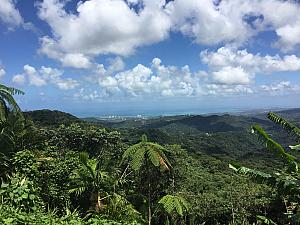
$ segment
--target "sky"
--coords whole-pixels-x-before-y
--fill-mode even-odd
[[[14,96],[23,110],[45,109],[43,108],[62,110],[79,116],[122,115],[148,115],[221,112],[274,107],[289,108],[300,107],[300,2],[279,0],[125,0],[0,0],[0,82],[6,85],[15,87],[24,91],[25,96]]]

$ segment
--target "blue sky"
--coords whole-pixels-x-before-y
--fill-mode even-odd
[[[155,0],[27,0],[0,0],[0,77],[2,83],[24,90],[26,95],[16,97],[22,109],[27,110],[46,108],[62,110],[81,116],[117,114],[127,115],[142,114],[199,113],[244,110],[248,109],[280,107],[300,107],[299,99],[300,95],[300,5],[298,1],[265,0],[177,0],[171,1]]]

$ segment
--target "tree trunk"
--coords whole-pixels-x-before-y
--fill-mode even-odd
[[[95,192],[94,191],[91,195],[90,199],[92,204],[93,204],[92,209],[93,209],[97,212],[101,211],[104,207],[103,200],[101,200],[100,195],[99,193]]]
[[[151,213],[151,204],[150,203],[151,199],[150,192],[148,194],[148,225],[151,225],[152,216]]]
[[[152,216],[151,211],[151,185],[150,174],[149,165],[147,169],[148,171],[148,225],[151,225]]]

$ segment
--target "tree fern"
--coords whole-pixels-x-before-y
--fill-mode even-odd
[[[185,199],[179,196],[169,195],[165,195],[167,196],[162,197],[158,203],[162,206],[165,211],[170,215],[174,212],[182,217],[185,214],[189,211],[189,206]]]
[[[164,154],[165,148],[158,144],[150,142],[148,142],[147,137],[146,135],[143,135],[140,142],[130,147],[124,152],[123,157],[123,161],[127,159],[127,160],[131,161],[130,162],[131,167],[135,170],[139,170],[141,167],[145,162],[145,160],[149,160],[154,166],[159,167],[159,165],[162,169],[166,170],[170,170],[171,166],[170,162]]]
[[[136,171],[141,169],[143,165],[146,165],[147,179],[147,188],[148,192],[147,196],[148,202],[148,224],[151,225],[152,214],[151,209],[152,202],[151,196],[152,198],[151,177],[151,170],[150,166],[158,167],[164,171],[168,171],[171,169],[171,165],[169,161],[164,153],[167,150],[162,146],[155,143],[149,142],[146,135],[142,135],[140,142],[130,147],[124,152],[123,157],[123,162],[128,159],[130,165],[132,169]]]

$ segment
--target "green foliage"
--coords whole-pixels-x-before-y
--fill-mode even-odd
[[[1,123],[5,121],[6,121],[7,118],[10,111],[17,114],[21,117],[22,117],[21,111],[18,105],[15,100],[14,101],[13,95],[18,94],[24,94],[22,91],[17,89],[0,84],[0,121]]]
[[[22,151],[16,152],[12,159],[12,164],[15,169],[15,171],[26,176],[31,179],[35,179],[38,174],[38,168],[36,158],[32,151],[26,150]]]
[[[62,124],[66,125],[70,125],[73,123],[80,123],[84,122],[82,121],[78,118],[68,113],[63,112],[55,110],[51,110],[43,109],[44,110],[40,110],[30,111],[24,112],[24,116],[35,122],[35,124],[42,126],[49,126],[53,127],[58,126]]]
[[[269,112],[267,116],[270,120],[279,125],[288,132],[293,135],[294,135],[299,138],[300,136],[300,129],[296,126],[283,118],[276,114],[272,112]]]
[[[129,222],[136,221],[143,222],[143,219],[140,212],[138,212],[128,200],[124,197],[116,193],[112,193],[108,198],[108,203],[106,208],[105,206],[105,213],[108,217],[109,218],[118,221],[123,221]]]
[[[298,167],[299,162],[296,157],[290,154],[278,143],[271,138],[269,136],[259,125],[252,126],[253,133],[257,134],[260,139],[265,143],[266,149],[273,153],[275,156],[284,160],[286,164],[286,169],[277,171],[271,174],[251,169],[237,165],[229,165],[229,167],[237,172],[247,175],[249,175],[257,181],[265,183],[270,186],[276,189],[276,190],[280,198],[287,199],[285,201],[287,218],[290,224],[292,218],[298,217],[298,213],[293,212],[299,207],[300,199],[299,172]],[[269,113],[268,118],[281,126],[286,130],[294,135],[298,136],[299,128],[282,118],[274,113]],[[272,224],[271,222],[266,224]]]
[[[189,210],[189,206],[185,199],[179,196],[170,195],[166,195],[160,199],[158,203],[162,205],[163,209],[170,215],[174,212],[180,216],[184,216],[184,214],[187,214]]]
[[[266,218],[268,217],[258,215],[257,218],[257,220],[262,222],[262,224],[271,225],[277,225],[275,222],[270,219]]]
[[[41,205],[41,201],[37,195],[37,191],[34,182],[30,180],[25,176],[23,176],[19,174],[13,174],[10,178],[8,182],[2,182],[0,189],[0,195],[2,200],[1,204],[8,204],[13,206],[13,207],[21,210],[27,212],[36,210],[38,205]]]
[[[104,167],[111,167],[107,164],[111,158],[118,158],[121,153],[122,147],[119,132],[114,131],[110,132],[105,129],[89,125],[77,124],[72,124],[68,126],[61,125],[57,128],[45,129],[42,130],[45,140],[49,146],[57,146],[59,151],[69,150],[76,151],[84,151],[88,152],[92,156],[96,156],[103,161],[101,164]]]
[[[53,149],[49,150],[50,152],[47,151],[40,155],[38,159],[38,164],[39,164],[37,181],[40,188],[40,194],[43,200],[48,204],[50,208],[55,208],[62,211],[65,206],[71,202],[69,193],[70,177],[73,173],[78,167],[79,161],[77,152],[68,151],[62,155],[57,150],[56,152],[54,147]]]
[[[94,206],[94,210],[98,211],[103,209],[103,200],[107,198],[108,194],[109,187],[112,187],[112,179],[107,172],[100,170],[98,164],[100,162],[95,159],[89,159],[88,154],[82,151],[79,155],[79,160],[82,165],[80,169],[75,171],[74,175],[72,178],[72,182],[71,186],[69,190],[70,193],[74,193],[77,195],[81,195],[86,192],[90,192],[90,198],[91,202]]]
[[[63,217],[59,217],[55,211],[49,211],[39,210],[32,212],[24,212],[14,208],[10,205],[0,205],[0,224],[11,225],[54,225],[52,224],[59,225],[142,225],[137,222],[119,222],[112,220],[110,220],[96,216],[91,217],[87,220],[83,220],[80,216],[78,212],[74,211],[72,212],[69,210],[65,210]]]
[[[139,170],[145,162],[145,160],[149,160],[155,167],[159,167],[164,170],[169,170],[171,169],[171,165],[164,153],[166,150],[165,148],[158,144],[150,142],[147,141],[147,137],[146,135],[142,135],[141,142],[132,146],[131,146],[124,152],[123,156],[123,160],[129,159],[130,160],[130,164],[134,170]]]

